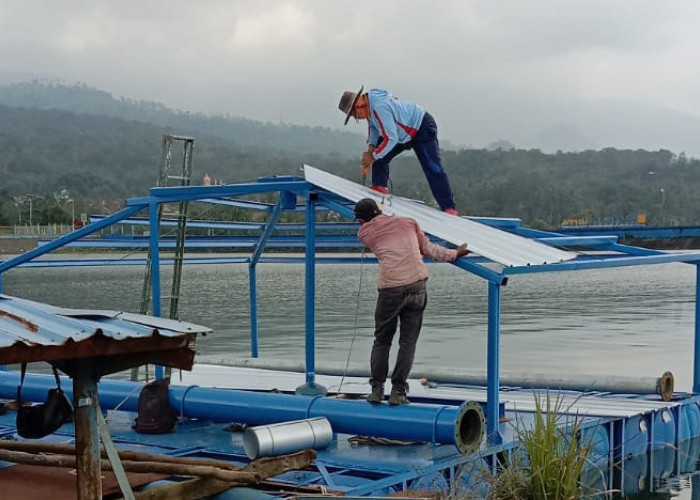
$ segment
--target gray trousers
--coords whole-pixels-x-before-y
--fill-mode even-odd
[[[371,376],[370,383],[372,387],[384,385],[388,372],[389,355],[392,342],[398,324],[400,323],[399,349],[395,366],[391,373],[392,389],[405,394],[408,388],[406,381],[412,368],[418,338],[422,324],[423,312],[427,303],[426,279],[408,285],[386,289],[379,290],[375,314],[375,337],[370,358]]]

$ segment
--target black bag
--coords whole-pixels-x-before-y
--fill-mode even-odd
[[[138,433],[153,434],[169,433],[173,430],[177,418],[177,414],[170,405],[169,396],[169,379],[158,379],[145,385],[141,391],[139,396],[138,407],[138,414],[133,427]]]
[[[60,380],[57,370],[53,367],[53,372],[56,379],[57,388],[48,390],[47,399],[43,404],[27,405],[22,405],[21,392],[26,373],[26,363],[22,363],[21,378],[17,393],[18,406],[16,420],[17,433],[22,437],[29,439],[36,439],[44,437],[56,431],[65,423],[72,421],[73,407],[69,399],[60,387]]]

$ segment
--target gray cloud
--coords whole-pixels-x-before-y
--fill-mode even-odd
[[[678,143],[674,123],[700,132],[700,93],[697,89],[700,3],[695,0],[656,1],[648,0],[480,0],[390,0],[376,1],[270,0],[158,0],[109,2],[105,0],[5,0],[0,15],[0,76],[5,80],[44,77],[85,83],[124,97],[157,101],[183,110],[229,113],[268,121],[340,127],[341,117],[336,107],[340,92],[363,85],[388,88],[403,97],[424,104],[438,119],[443,137],[457,144],[481,146],[502,137],[524,146],[556,124],[571,127],[601,146],[638,147],[672,147],[692,152],[695,144]],[[656,134],[652,123],[643,130],[613,113],[622,109],[665,118]]]

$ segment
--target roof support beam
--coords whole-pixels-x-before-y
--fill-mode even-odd
[[[580,246],[592,248],[599,247],[605,247],[618,242],[618,236],[556,236],[554,237],[547,237],[537,238],[537,241],[554,246]]]
[[[267,193],[280,191],[301,192],[309,188],[309,184],[305,181],[294,181],[290,182],[278,182],[248,183],[232,185],[212,186],[163,187],[151,188],[149,197],[127,199],[127,206],[134,205],[142,205],[150,203],[167,203],[183,201],[189,201],[212,198]]]
[[[502,273],[509,276],[513,275],[534,273],[541,272],[564,271],[605,268],[622,267],[640,265],[660,264],[673,262],[700,263],[700,253],[686,253],[682,254],[670,253],[661,253],[663,254],[627,257],[628,256],[610,257],[603,259],[594,259],[553,264],[504,268]]]
[[[45,244],[40,247],[25,253],[1,263],[0,264],[0,273],[6,270],[45,254],[66,244],[98,231],[113,224],[118,221],[129,217],[133,214],[145,208],[147,205],[139,204],[135,204],[97,222],[88,225],[76,231],[60,237]]]
[[[693,376],[693,391],[696,395],[700,390],[700,301],[698,300],[700,297],[700,265],[696,265],[696,286],[695,309],[695,320],[694,353]]]

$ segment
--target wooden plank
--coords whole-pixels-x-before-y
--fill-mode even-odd
[[[248,471],[239,471],[223,470],[215,467],[187,465],[157,462],[123,461],[122,464],[125,471],[143,473],[150,472],[182,476],[190,476],[211,477],[226,481],[243,484],[258,483],[262,478],[259,473]],[[23,452],[0,450],[0,460],[25,464],[75,468],[77,465],[76,456],[60,455],[35,455]],[[102,470],[113,470],[108,460],[100,460],[99,463]]]
[[[146,453],[127,450],[118,450],[118,454],[121,460],[142,461],[148,461],[179,464],[186,465],[196,465],[217,467],[226,470],[241,470],[242,466],[236,466],[226,461],[189,457],[183,457]],[[69,455],[75,455],[75,445],[66,443],[57,443],[38,441],[20,441],[0,440],[0,449],[15,451],[20,451],[30,453],[47,453]],[[106,452],[102,449],[101,458],[107,458]]]

